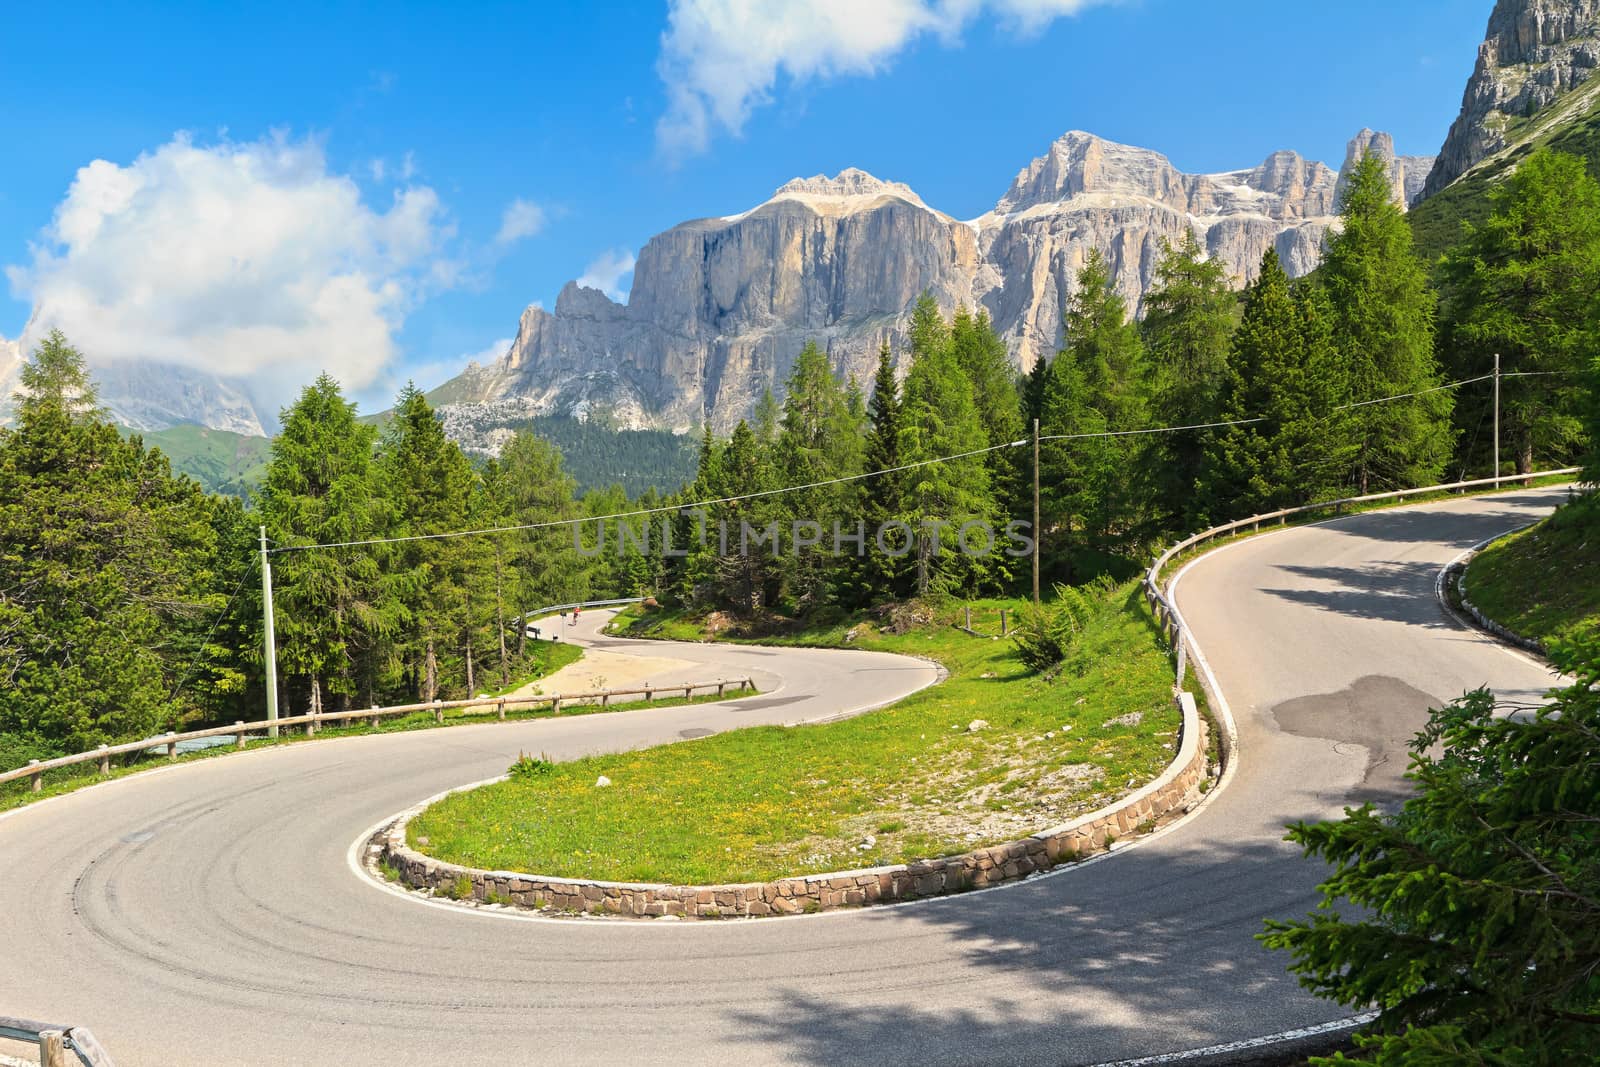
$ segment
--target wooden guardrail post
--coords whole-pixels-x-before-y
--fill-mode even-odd
[[[719,681],[717,684],[717,696],[720,698],[724,696],[726,687],[726,681]]]
[[[175,737],[175,732],[169,730],[167,733],[168,740],[167,747],[167,753],[169,760],[177,760],[177,742],[171,739]]]
[[[559,714],[561,706],[561,699],[558,695],[552,698],[551,705],[551,714]]]
[[[610,693],[607,691],[603,691],[600,695],[600,705],[604,707],[608,706]]]
[[[317,722],[318,716],[316,711],[312,711],[305,726],[305,736],[309,738],[315,736],[317,729]]]
[[[374,704],[371,708],[372,714],[370,715],[369,722],[370,728],[375,730],[379,728],[380,717],[377,713],[380,707]]]
[[[645,702],[650,702],[653,698],[653,689],[647,684],[644,688]]]
[[[108,776],[110,773],[110,758],[106,751],[110,746],[103,744],[98,747],[101,751],[98,767],[100,776]]]
[[[685,685],[684,690],[684,698],[686,701],[691,699],[693,685]]]
[[[243,750],[246,746],[246,737],[244,728],[245,724],[243,719],[235,722],[235,727],[237,731],[236,738],[236,749]]]
[[[444,720],[444,715],[441,699],[436,698],[433,702],[434,706],[434,716],[436,725],[442,725]]]
[[[500,721],[504,721],[506,717],[506,700],[502,697],[497,703],[497,716]]]
[[[31,791],[39,793],[42,789],[42,772],[34,772],[31,776]],[[29,761],[29,766],[35,766],[41,762],[35,758]]]
[[[69,1058],[64,1032],[57,1030],[45,1030],[40,1032],[38,1042],[41,1067],[74,1067],[73,1062],[74,1057]]]

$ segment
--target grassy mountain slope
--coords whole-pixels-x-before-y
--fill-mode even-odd
[[[270,439],[192,425],[179,425],[167,429],[141,433],[145,446],[159,448],[170,460],[175,471],[191,476],[209,491],[226,495],[243,496],[258,485],[263,477],[270,452]]]
[[[1488,193],[1518,162],[1539,147],[1546,146],[1586,158],[1593,173],[1600,177],[1600,75],[1528,118],[1513,120],[1508,127],[1509,147],[1479,163],[1447,188],[1420,203],[1409,212],[1418,253],[1428,262],[1434,262],[1462,237],[1462,223],[1479,223],[1489,215]]]

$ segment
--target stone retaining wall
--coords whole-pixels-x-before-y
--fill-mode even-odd
[[[640,917],[751,917],[795,914],[957,893],[1005,883],[1104,851],[1113,839],[1125,837],[1147,822],[1191,810],[1199,801],[1208,772],[1205,724],[1190,693],[1178,694],[1182,723],[1179,753],[1159,778],[1129,796],[1068,823],[1021,840],[940,859],[860,870],[786,878],[768,882],[710,886],[681,886],[570,879],[514,872],[487,871],[444,863],[414,851],[406,842],[406,826],[431,800],[400,817],[380,834],[380,855],[409,887],[452,893],[467,886],[476,901],[496,900],[525,908]]]
[[[1470,600],[1467,593],[1466,572],[1473,560],[1490,546],[1523,531],[1519,529],[1501,535],[1479,545],[1452,563],[1447,570],[1445,578],[1446,583],[1453,582],[1458,603],[1476,626],[1503,641],[1542,657],[1548,657],[1548,649],[1542,641],[1519,634],[1488,616]]]

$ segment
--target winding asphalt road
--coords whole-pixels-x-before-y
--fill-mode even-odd
[[[1564,491],[1534,490],[1370,514],[1250,539],[1204,557],[1180,578],[1178,602],[1207,654],[1238,724],[1238,770],[1224,789],[1172,830],[1085,865],[996,890],[902,906],[771,921],[695,923],[535,920],[429,904],[380,888],[353,872],[346,856],[365,829],[437,791],[500,773],[521,749],[570,758],[760,722],[796,722],[878,704],[934,681],[928,665],[885,655],[650,643],[649,652],[701,661],[712,675],[757,675],[762,696],[720,704],[309,743],[178,766],[81,791],[0,817],[0,1011],[89,1026],[122,1064],[979,1064],[1079,1064],[1154,1054],[1317,1024],[1344,1013],[1307,995],[1253,939],[1263,915],[1296,916],[1312,906],[1319,870],[1280,840],[1286,820],[1334,815],[1351,799],[1394,797],[1408,739],[1429,706],[1484,683],[1513,698],[1534,700],[1551,681],[1542,667],[1448,621],[1432,598],[1434,574],[1466,546],[1546,514]]]

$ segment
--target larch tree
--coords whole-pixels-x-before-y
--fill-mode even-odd
[[[1443,359],[1458,378],[1475,378],[1491,371],[1498,353],[1502,374],[1500,423],[1518,473],[1533,471],[1537,456],[1559,467],[1580,456],[1584,442],[1583,409],[1588,366],[1600,346],[1600,326],[1595,317],[1595,294],[1600,291],[1600,186],[1580,158],[1542,148],[1521,162],[1512,174],[1488,193],[1493,212],[1480,227],[1467,226],[1463,242],[1446,256],[1442,272],[1445,295],[1441,336]],[[1470,446],[1488,441],[1481,429],[1490,416],[1491,388],[1477,385],[1458,400],[1457,426]]]

